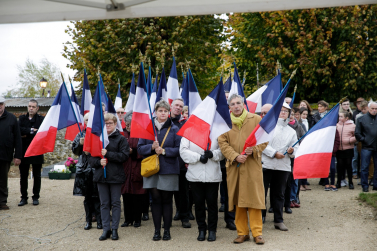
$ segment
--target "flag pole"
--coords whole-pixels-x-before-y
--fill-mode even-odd
[[[322,120],[335,109],[335,108],[339,106],[339,103],[341,103],[348,97],[345,97],[341,99],[327,114],[317,122],[317,124]],[[313,130],[314,127],[315,129],[315,126],[314,126],[309,130],[296,142],[291,146],[293,147],[303,139],[307,134]],[[287,154],[287,150],[284,154],[285,155]]]
[[[297,88],[297,84],[296,84],[294,89],[294,93],[291,101],[291,108],[293,108],[293,105],[295,98]]]
[[[79,125],[77,117],[74,109],[72,103],[71,99],[66,86],[62,72],[61,75],[63,82],[64,85],[67,93],[68,99],[69,97],[70,104],[74,114],[77,126],[78,126],[81,138],[83,136],[81,130],[80,126]],[[69,78],[69,79],[71,83],[71,87],[72,87],[72,83],[70,77]],[[73,91],[73,88],[72,89]]]
[[[105,149],[104,142],[103,124],[103,122],[104,122],[102,118],[103,118],[102,101],[101,98],[101,89],[100,85],[98,89],[99,91],[99,95],[101,107],[100,107],[102,115],[102,116],[100,116],[101,127],[102,141],[102,148]],[[104,166],[104,177],[106,180],[106,166]],[[101,84],[101,81],[99,81],[99,84]],[[105,160],[104,156],[103,157]]]

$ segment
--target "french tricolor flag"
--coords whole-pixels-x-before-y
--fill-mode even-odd
[[[245,154],[245,148],[255,146],[270,141],[274,134],[274,132],[280,113],[282,107],[289,87],[289,82],[285,86],[280,95],[274,103],[273,106],[269,111],[262,119],[247,139],[245,143],[244,148],[242,154]]]
[[[130,138],[141,138],[155,141],[155,137],[153,125],[152,121],[151,112],[149,101],[146,88],[146,83],[144,75],[144,70],[143,63],[141,63],[140,66],[138,81],[136,89],[135,102],[134,100],[133,114],[131,122],[131,129],[132,127]]]
[[[106,103],[106,100],[103,100],[101,84],[99,80],[94,96],[94,98],[91,104],[90,113],[87,125],[87,129],[84,142],[83,150],[89,152],[90,152],[91,156],[96,157],[103,157],[101,153],[102,149],[106,148],[109,142],[106,128],[105,127],[104,116],[103,114],[102,103]]]
[[[77,123],[68,127],[67,126],[65,137],[66,141],[67,140],[73,141],[78,133],[84,129],[84,124],[83,115],[81,115],[80,111],[80,107],[77,100],[72,84],[71,85],[71,100],[73,109],[75,113],[77,119]],[[79,130],[78,124],[80,127],[80,129]]]
[[[152,88],[152,91],[150,97],[150,102],[149,100],[151,110],[152,112],[153,113],[156,101],[158,100],[156,98],[157,94],[157,90],[158,80],[158,76],[156,76],[155,82]]]
[[[338,120],[339,104],[337,104],[333,109],[314,126],[309,131],[301,142],[297,152],[296,152],[295,156],[293,172],[294,179],[319,178],[326,178],[328,177],[331,160],[332,157],[333,147],[336,131],[336,125]]]
[[[224,91],[226,92],[230,92],[231,87],[232,83],[232,78],[231,73],[228,79],[227,79],[224,85]]]
[[[274,104],[274,103],[279,96],[281,91],[281,73],[279,72],[275,77],[252,94],[246,99],[247,103],[248,103],[249,111],[253,113],[260,112],[261,112],[261,107],[266,104]]]
[[[248,111],[249,111],[248,105],[246,101],[246,98],[244,94],[243,88],[241,82],[236,65],[236,63],[234,63],[234,74],[233,79],[229,93],[229,97],[228,98],[233,94],[237,94],[245,98],[244,102]]]
[[[222,80],[219,83],[211,92],[196,108],[186,122],[178,132],[177,134],[189,140],[205,150],[210,148],[209,143],[214,141],[222,134],[230,130],[232,126],[229,110],[224,92]]]
[[[176,64],[175,57],[173,57],[173,62],[168,80],[167,85],[167,98],[170,105],[175,99],[181,98],[181,96],[179,90],[178,80],[177,75]]]
[[[135,83],[135,76],[133,72],[133,75],[131,83],[129,96],[125,107],[125,113],[127,113],[133,110],[134,103],[136,90]]]
[[[91,101],[92,103],[92,98],[87,77],[86,71],[84,68],[84,79],[83,84],[82,97],[80,111],[81,115],[83,116],[90,111]]]
[[[187,77],[185,78],[186,80],[181,95],[184,101],[184,105],[188,106],[189,115],[191,115],[193,112],[202,101],[198,91],[192,74],[190,68],[187,73]]]
[[[161,76],[159,85],[158,90],[156,96],[157,103],[162,98],[167,102],[168,102],[167,93],[167,89],[166,80],[165,71],[163,67],[161,74]]]
[[[186,82],[186,78],[184,74],[184,72],[182,72],[182,74],[183,78],[182,83],[179,90],[180,92],[181,98],[182,96],[182,92],[185,87]]]
[[[68,92],[67,88],[64,82],[63,82],[56,97],[55,98],[53,103],[42,123],[37,133],[28,148],[26,152],[24,157],[28,157],[40,155],[44,154],[48,152],[53,152],[55,144],[57,131],[63,129],[72,125],[76,124],[76,119],[73,111]]]
[[[118,90],[114,105],[115,110],[122,107],[122,101],[120,89],[120,83],[118,86]]]

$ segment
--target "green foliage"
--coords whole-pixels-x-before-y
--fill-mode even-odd
[[[213,14],[206,16],[187,16],[105,20],[83,21],[72,22],[74,27],[70,27],[65,31],[72,37],[73,43],[67,42],[62,55],[72,62],[69,68],[79,70],[74,79],[81,82],[83,78],[83,69],[86,68],[91,88],[94,89],[98,80],[97,68],[99,65],[106,89],[113,99],[116,95],[118,78],[120,78],[122,97],[127,97],[132,75],[132,63],[137,67],[140,62],[139,51],[150,58],[153,75],[155,76],[155,67],[159,67],[161,74],[161,60],[165,59],[165,73],[168,77],[172,61],[172,49],[174,47],[179,81],[181,81],[182,77],[180,65],[184,65],[188,60],[197,85],[203,96],[207,95],[219,79],[216,69],[220,66],[219,55],[221,51],[221,43],[226,40],[223,34],[223,20],[215,18]],[[147,66],[145,68],[147,76]]]
[[[45,58],[40,61],[39,65],[35,63],[31,60],[27,59],[24,66],[17,65],[18,73],[18,82],[15,88],[7,91],[3,96],[10,97],[34,97],[42,95],[42,90],[39,83],[42,78],[45,78],[47,81],[47,86],[45,92],[46,96],[49,89],[51,92],[51,97],[56,96],[62,82],[61,80],[59,68],[54,64],[50,62]]]
[[[315,102],[322,99],[332,102],[336,102],[342,97],[347,96],[353,101],[359,96],[366,98],[371,97],[375,99],[377,95],[377,14],[377,5],[340,7],[321,9],[294,10],[259,13],[242,13],[229,16],[227,34],[228,38],[231,43],[225,57],[235,57],[239,68],[239,72],[248,71],[246,86],[250,86],[249,91],[256,90],[256,66],[259,62],[260,80],[265,81],[272,78],[276,73],[275,66],[278,59],[282,65],[283,84],[287,82],[292,71],[298,67],[297,75],[292,79],[292,84],[297,84],[296,100],[305,99]],[[293,88],[289,93],[293,94]]]

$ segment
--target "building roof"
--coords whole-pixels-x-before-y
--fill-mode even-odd
[[[27,107],[30,99],[34,99],[37,100],[40,107],[50,107],[52,104],[55,98],[56,97],[50,97],[36,98],[24,97],[20,98],[18,97],[16,98],[5,98],[5,101],[6,107]]]

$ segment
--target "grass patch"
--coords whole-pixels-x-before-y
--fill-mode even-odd
[[[369,205],[374,206],[372,207],[377,208],[377,193],[360,193],[359,195],[359,199],[364,202],[365,202]]]

